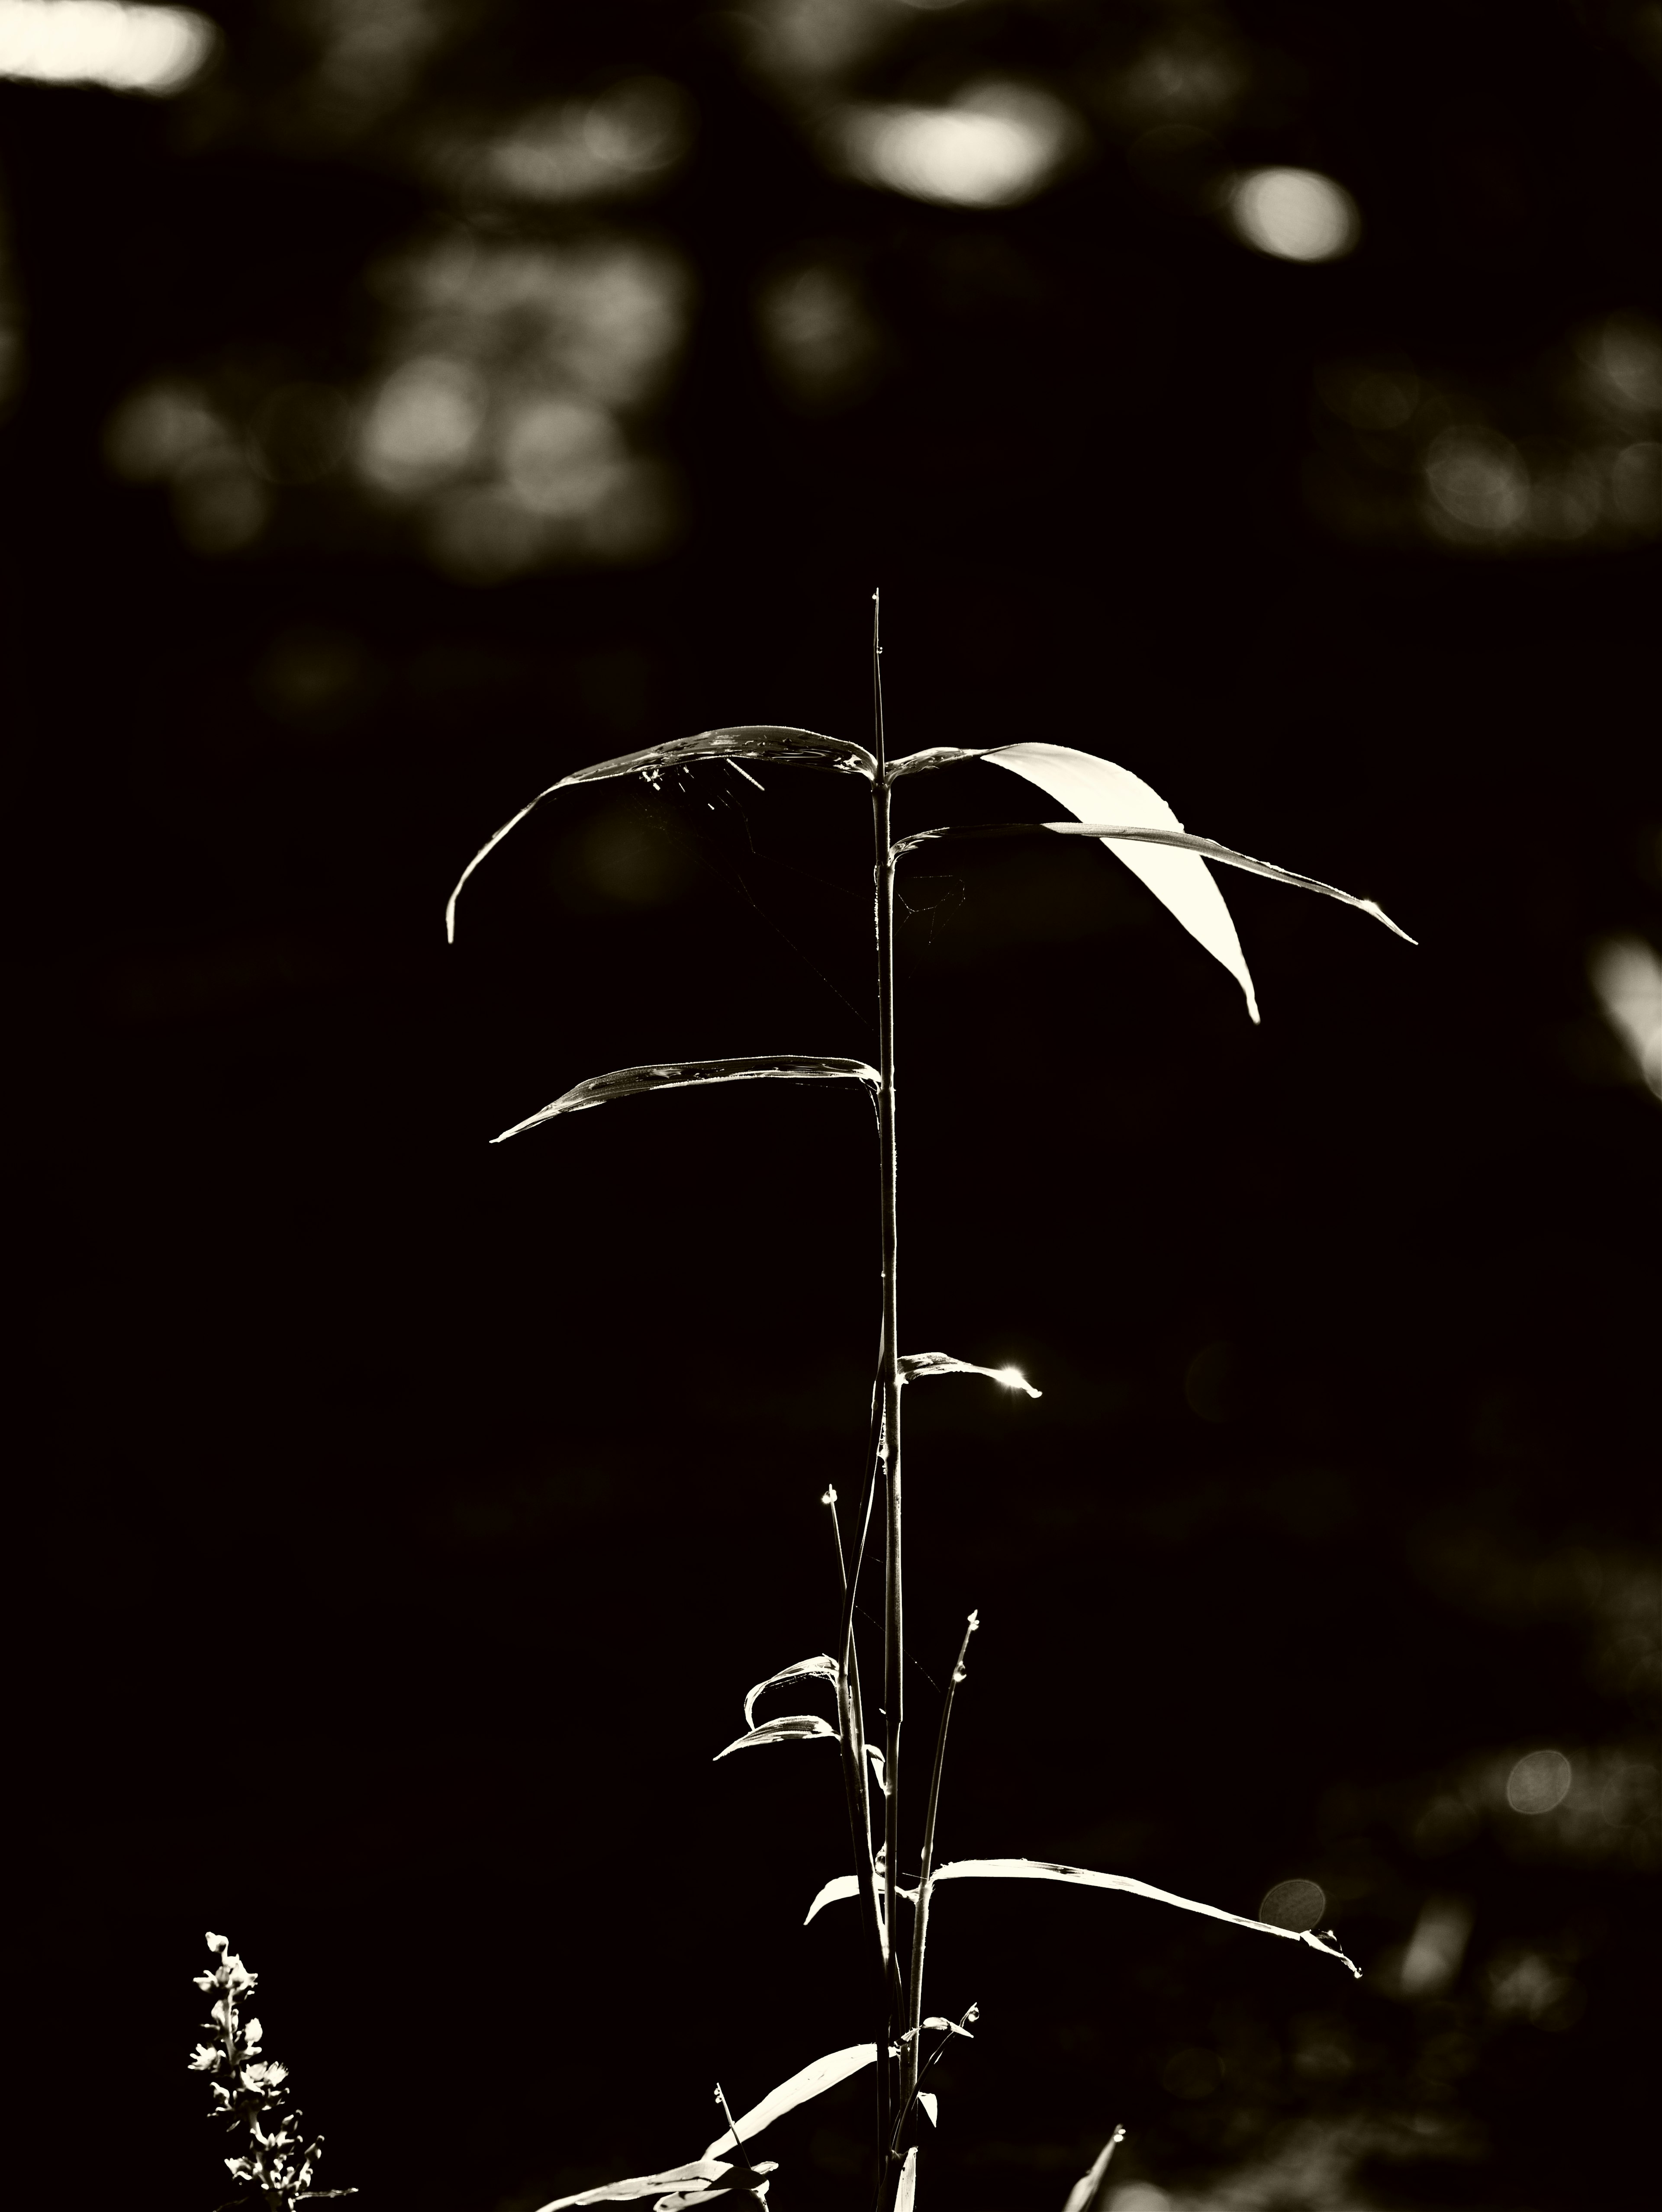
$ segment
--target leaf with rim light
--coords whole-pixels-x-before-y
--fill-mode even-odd
[[[931,2126],[938,2130],[938,2098],[936,2093],[926,2091],[918,2091],[916,2101],[929,2120]]]
[[[1081,818],[1079,823],[1032,825],[1099,838],[1147,885],[1188,932],[1237,979],[1255,1024],[1259,1018],[1256,996],[1233,920],[1204,861],[1208,857],[1341,899],[1397,927],[1375,904],[1188,836],[1170,805],[1140,778],[1115,763],[1070,747],[1039,743],[1021,743],[1004,747],[968,750],[937,747],[893,763],[892,777],[977,759],[1004,769],[1033,783]],[[898,842],[897,853],[945,833],[934,832]]]
[[[1026,822],[947,826],[928,830],[899,840],[892,848],[897,855],[932,842],[1000,837],[1043,833],[1092,838],[1105,843],[1117,841],[1178,849],[1260,876],[1284,885],[1325,896],[1372,916],[1407,943],[1417,943],[1373,901],[1355,896],[1322,881],[1248,856],[1199,835],[1141,829],[1132,825],[1093,822]]]
[[[880,1088],[879,1072],[860,1060],[818,1055],[770,1054],[715,1060],[644,1064],[618,1070],[580,1083],[536,1113],[489,1140],[496,1145],[557,1117],[661,1089],[767,1079],[796,1081],[852,1079]]]
[[[744,1707],[746,1729],[754,1727],[753,1709],[757,1699],[770,1687],[792,1680],[808,1677],[823,1679],[837,1686],[840,1672],[837,1660],[829,1655],[822,1654],[789,1666],[754,1686],[746,1695]]]
[[[1063,2212],[1095,2212],[1102,2193],[1107,2171],[1115,2150],[1125,2136],[1124,2126],[1117,2126],[1087,2173],[1075,2183],[1064,2204]]]
[[[790,1715],[760,1724],[715,1754],[713,1763],[740,1749],[773,1743],[809,1740],[822,1737],[836,1740],[837,1730],[817,1715]]]
[[[1044,1881],[1130,1893],[1265,1935],[1300,1942],[1344,1963],[1359,1979],[1360,1972],[1336,1946],[1325,1943],[1312,1933],[1289,1930],[1165,1891],[1129,1877],[1115,1875],[1062,1863],[1018,1858],[997,1858],[951,1863],[934,1870],[930,1878],[931,1889],[942,1881],[969,1879],[1020,1879]]]
[[[704,2157],[711,2160],[734,2148],[735,2130],[740,2141],[748,2143],[784,2113],[836,2086],[875,2060],[877,2045],[871,2043],[841,2049],[813,2062],[778,2085],[752,2108],[735,2118],[733,2127],[716,2137],[705,2149]]]
[[[740,2169],[707,2154],[703,2158],[656,2173],[605,2185],[554,2200],[539,2209],[539,2212],[568,2212],[568,2208],[624,2201],[648,2195],[658,2195],[681,2184],[692,2182],[715,2183],[729,2173],[744,2171],[769,2172],[777,2170],[773,2162],[766,2162],[759,2168]]]
[[[465,867],[452,890],[446,909],[447,940],[454,943],[457,901],[469,878],[499,843],[546,799],[563,789],[637,775],[654,780],[667,770],[708,761],[755,759],[852,773],[871,781],[877,771],[875,758],[861,746],[819,733],[781,726],[758,725],[722,727],[665,743],[575,770],[542,791],[495,831]]]
[[[971,1879],[1017,1879],[1045,1881],[1133,1894],[1257,1932],[1303,1943],[1345,1964],[1359,1979],[1361,1972],[1337,1947],[1323,1942],[1312,1934],[1285,1929],[1160,1889],[1135,1879],[1061,1863],[1011,1857],[949,1863],[935,1869],[930,1876],[931,1893],[942,1881]],[[841,1876],[826,1884],[814,1899],[807,1917],[810,1921],[825,1905],[857,1895],[857,1885],[853,1876]],[[918,1894],[916,1887],[901,1887],[898,1893],[915,1904]]]
[[[917,2150],[915,2145],[907,2148],[894,2200],[894,2212],[912,2212],[915,2203]]]
[[[903,1355],[897,1364],[901,1382],[937,1375],[957,1374],[977,1375],[994,1380],[1007,1388],[1021,1389],[1037,1401],[1044,1394],[1013,1367],[994,1368],[965,1361],[942,1352],[929,1352],[917,1355]]]

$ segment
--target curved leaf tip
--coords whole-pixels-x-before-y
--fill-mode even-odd
[[[1036,1401],[1044,1395],[1041,1390],[1029,1382],[1019,1369],[1010,1366],[995,1368],[962,1360],[941,1352],[902,1356],[897,1364],[902,1383],[930,1376],[953,1374],[973,1374],[991,1379],[1011,1389],[1020,1389]]]
[[[790,1715],[764,1723],[728,1745],[713,1758],[713,1764],[740,1749],[772,1743],[814,1739],[821,1737],[836,1739],[837,1731],[819,1717],[812,1715]]]
[[[880,1073],[863,1061],[822,1055],[774,1054],[709,1060],[647,1064],[628,1067],[583,1081],[527,1118],[489,1140],[496,1145],[561,1116],[655,1090],[745,1080],[773,1079],[788,1080],[855,1079],[875,1090],[880,1087]]]
[[[454,944],[457,903],[462,889],[485,857],[545,799],[563,789],[639,774],[653,782],[667,769],[705,761],[771,760],[857,774],[870,781],[876,773],[875,757],[858,744],[787,726],[756,725],[724,727],[667,742],[573,771],[537,794],[491,835],[463,870],[450,895],[446,909],[447,941]]]

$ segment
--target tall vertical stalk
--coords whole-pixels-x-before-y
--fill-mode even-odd
[[[877,772],[872,783],[880,1027],[879,1125],[882,1316],[878,1394],[880,1403],[880,1453],[886,1492],[884,1692],[886,1783],[883,1914],[889,1953],[888,2004],[877,2069],[882,2081],[880,2201],[888,2194],[889,2143],[895,2114],[893,2063],[886,2055],[903,2030],[904,2001],[897,1938],[904,1674],[900,1391],[897,1270],[898,1244],[893,938],[894,861],[881,682],[880,599],[874,592],[873,677]]]

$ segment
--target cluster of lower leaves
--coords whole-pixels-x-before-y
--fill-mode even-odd
[[[254,1992],[258,1978],[228,1948],[228,1938],[209,1931],[205,1939],[216,1964],[194,1978],[197,1987],[214,1996],[210,2014],[200,2031],[210,2039],[198,2045],[188,2063],[192,2069],[207,2075],[215,2113],[246,2146],[224,2161],[234,2179],[242,2186],[232,2204],[256,2197],[267,2212],[289,2212],[305,2201],[355,2194],[353,2190],[318,2191],[312,2186],[323,2138],[306,2142],[298,2112],[289,2109],[288,2068],[260,2055],[263,2028],[259,2018],[242,2019],[241,2003]]]

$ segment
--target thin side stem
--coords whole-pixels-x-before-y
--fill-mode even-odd
[[[875,1393],[852,1565],[843,1574],[843,1607],[838,1650],[837,1695],[843,1773],[862,1921],[868,1955],[874,1960],[880,1992],[880,2014],[886,2021],[890,1967],[888,1938],[877,1899],[872,1845],[868,1774],[858,1663],[854,1627],[855,1608],[872,1507],[880,1431],[879,1406]]]
[[[903,2042],[902,2079],[896,2133],[904,2129],[917,2088],[922,2007],[923,1969],[935,1833],[948,1729],[957,1686],[965,1678],[968,1642],[979,1626],[977,1612],[971,1611],[947,1689],[939,1728],[924,1825],[917,1899],[915,1911],[910,1987],[909,2038]]]

